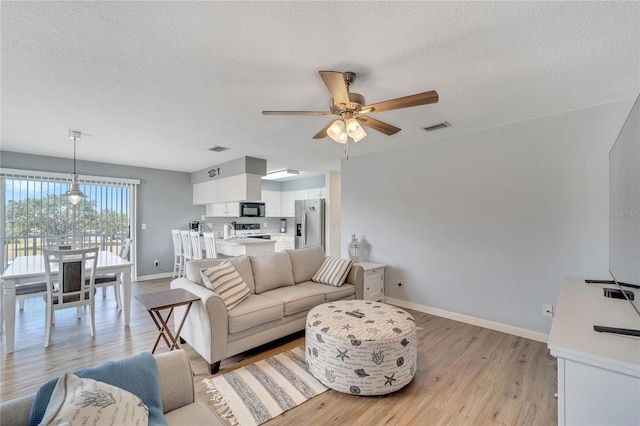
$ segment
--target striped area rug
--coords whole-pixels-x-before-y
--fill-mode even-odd
[[[318,381],[308,372],[304,352],[304,347],[299,347],[272,357],[238,369],[212,379],[202,379],[212,396],[213,403],[219,415],[232,424],[238,424],[242,426],[259,425],[312,398],[328,389]]]

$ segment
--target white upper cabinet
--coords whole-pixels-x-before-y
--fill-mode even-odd
[[[239,217],[240,215],[239,202],[231,202],[227,203],[215,203],[206,205],[206,217]]]
[[[308,199],[325,199],[326,197],[326,188],[322,187],[321,188],[317,188],[309,189],[308,192]]]
[[[262,199],[265,203],[265,217],[282,217],[281,199],[282,199],[280,191],[263,190],[262,193]]]
[[[305,200],[309,199],[308,194],[308,190],[296,190],[298,191],[294,191],[294,199],[297,200]]]
[[[295,217],[295,202],[294,191],[283,191],[281,194],[281,217]]]
[[[250,200],[256,200],[261,198],[261,175],[242,174],[220,179],[199,183],[193,185],[193,203],[197,205],[226,202]]]

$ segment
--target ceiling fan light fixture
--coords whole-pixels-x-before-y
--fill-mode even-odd
[[[338,143],[343,144],[347,142],[348,137],[344,122],[340,119],[337,119],[331,124],[327,130],[327,135],[333,140]]]
[[[349,137],[350,137],[354,140],[355,144],[365,137],[366,137],[366,133],[358,121],[354,118],[347,119],[346,126],[347,132]]]

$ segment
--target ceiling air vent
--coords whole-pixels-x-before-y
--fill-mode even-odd
[[[214,146],[208,149],[208,150],[216,152],[222,152],[229,149],[230,148],[226,147],[216,145]]]
[[[433,131],[449,127],[451,126],[451,124],[445,121],[445,122],[440,123],[427,127],[424,128],[425,131]]]

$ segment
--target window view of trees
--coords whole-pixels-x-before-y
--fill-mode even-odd
[[[60,183],[40,182],[11,179],[5,179],[4,244],[4,267],[17,256],[24,255],[40,254],[47,237],[64,235],[83,236],[85,245],[96,245],[103,249],[118,253],[122,240],[130,236],[130,189],[126,186],[80,185],[85,197],[75,206],[69,203],[65,195],[68,185]]]

